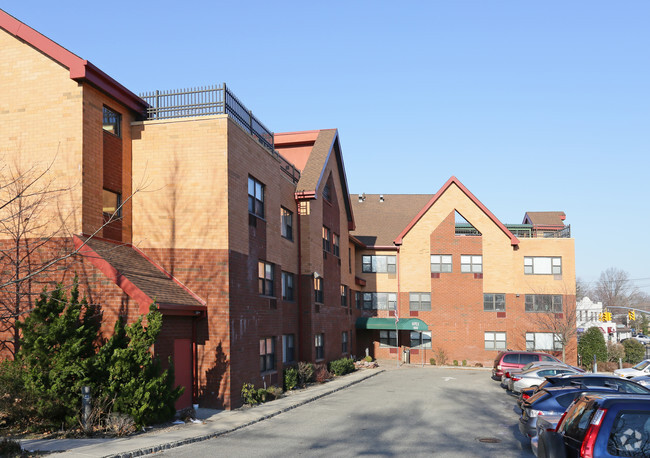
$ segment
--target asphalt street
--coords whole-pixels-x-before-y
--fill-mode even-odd
[[[261,457],[311,456],[389,456],[493,457],[532,457],[529,442],[518,432],[518,415],[514,398],[506,394],[485,370],[403,366],[399,369],[387,371],[363,382],[282,414],[217,438],[172,449],[161,454],[165,456],[183,457],[232,456]]]

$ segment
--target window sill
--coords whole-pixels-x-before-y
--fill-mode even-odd
[[[283,239],[293,243],[294,241],[294,239],[293,238],[289,238],[284,236],[281,236]]]
[[[260,216],[254,213],[248,212],[248,214],[256,218],[265,222],[266,222],[266,219],[262,216]]]
[[[277,299],[276,296],[269,295],[259,294],[259,297],[264,298],[273,299]]]
[[[271,369],[273,370],[264,371],[259,374],[262,376],[274,375],[278,373],[277,370],[278,369]]]

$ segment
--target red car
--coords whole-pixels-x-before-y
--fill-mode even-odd
[[[503,375],[505,370],[522,368],[524,366],[529,363],[539,361],[545,361],[561,363],[561,361],[549,354],[539,352],[517,351],[501,351],[495,359],[491,377],[496,380],[501,381]]]

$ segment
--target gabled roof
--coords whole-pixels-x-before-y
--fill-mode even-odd
[[[512,247],[519,244],[519,240],[509,231],[503,223],[499,220],[454,176],[452,176],[421,210],[393,241],[394,245],[401,245],[404,237],[417,223],[423,216],[447,190],[452,184],[456,185],[474,204],[482,210],[484,214],[490,218],[504,233],[504,234],[510,238]]]
[[[162,313],[180,315],[191,315],[205,312],[206,308],[205,302],[133,246],[95,238],[90,238],[83,236],[74,236],[74,242],[81,255],[98,269],[138,304],[140,313],[147,313],[151,303],[155,302]]]
[[[354,229],[354,219],[350,202],[346,175],[344,167],[338,133],[337,129],[326,129],[314,131],[295,132],[275,134],[275,147],[284,157],[295,165],[301,172],[300,179],[297,184],[295,194],[297,199],[317,199],[319,190],[323,187],[327,178],[325,171],[326,166],[333,154],[337,164],[338,175],[342,188],[342,194],[347,216],[349,230]]]
[[[527,212],[524,217],[523,224],[531,224],[535,226],[556,227],[564,227],[564,221],[566,217],[565,213],[560,211],[550,211],[546,212]]]
[[[89,83],[112,97],[137,113],[144,115],[148,106],[146,102],[89,62],[81,58],[0,9],[0,28],[36,49],[68,69],[70,73],[70,78],[76,81]]]
[[[351,194],[350,198],[355,216],[356,229],[351,234],[354,238],[367,247],[375,247],[394,248],[393,242],[400,233],[413,219],[423,207],[432,198],[432,194],[363,194],[359,196]]]

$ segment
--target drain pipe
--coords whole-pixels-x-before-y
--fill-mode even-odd
[[[295,198],[296,205],[297,225],[297,232],[296,236],[297,240],[297,258],[296,299],[297,307],[298,345],[298,350],[299,360],[305,360],[303,352],[303,327],[301,323],[303,311],[301,305],[302,301],[301,290],[302,277],[301,258],[301,225],[300,202],[298,198]]]

